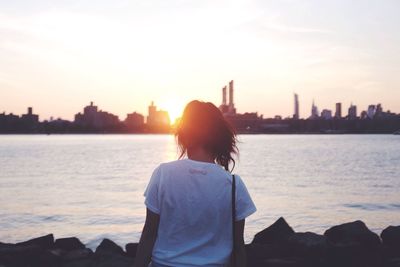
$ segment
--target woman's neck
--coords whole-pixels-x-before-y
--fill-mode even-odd
[[[192,148],[188,149],[187,154],[189,159],[197,161],[207,162],[211,163],[215,163],[215,159],[213,155],[208,151],[201,147],[194,147],[196,148]]]

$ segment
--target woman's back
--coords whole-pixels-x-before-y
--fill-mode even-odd
[[[154,171],[145,193],[146,215],[146,220],[137,251],[135,262],[135,267],[147,267],[151,260],[154,266],[192,267],[197,266],[219,267],[228,264],[231,255],[234,266],[246,267],[245,247],[243,237],[245,218],[256,211],[255,207],[244,184],[238,175],[235,180],[236,190],[235,202],[236,210],[235,227],[232,227],[232,177],[229,171],[233,169],[235,163],[234,156],[238,154],[236,134],[234,130],[218,108],[213,103],[194,100],[187,104],[176,129],[175,134],[180,153],[180,160],[162,164]],[[189,159],[182,159],[185,155]]]
[[[186,159],[161,164],[154,172],[145,193],[147,208],[160,215],[160,219],[157,238],[153,251],[153,261],[160,264],[175,266],[222,266],[227,263],[232,250],[232,232],[231,199],[232,177],[229,173],[216,164]],[[255,211],[255,207],[244,185],[237,175],[237,202],[237,220],[243,219]]]

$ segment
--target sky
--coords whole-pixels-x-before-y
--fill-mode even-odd
[[[122,120],[133,110],[147,115],[147,107],[153,100],[156,105],[173,113],[179,113],[187,102],[193,99],[210,101],[217,105],[221,104],[221,88],[233,79],[235,83],[235,104],[238,112],[258,112],[266,117],[280,115],[287,117],[293,115],[293,93],[298,93],[300,102],[300,117],[309,117],[313,98],[320,111],[325,108],[334,110],[335,102],[342,102],[344,112],[352,102],[362,111],[370,104],[382,103],[384,110],[400,113],[400,1],[394,0],[274,0],[148,0],[144,1],[66,0],[0,0],[0,112],[24,114],[28,106],[32,106],[41,119],[61,118],[70,120],[92,101],[101,109],[116,114]]]

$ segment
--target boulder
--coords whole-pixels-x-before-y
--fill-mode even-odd
[[[85,247],[85,246],[78,238],[74,237],[67,237],[69,238],[64,238],[56,239],[54,246],[56,248],[57,248],[68,251],[75,250],[84,249]]]
[[[125,253],[121,247],[119,246],[114,242],[106,238],[105,238],[96,249],[95,254],[103,254],[101,253],[110,254],[114,254],[125,255]]]
[[[396,247],[400,249],[400,226],[389,226],[382,231],[381,235],[382,241],[384,245],[392,247]]]
[[[328,244],[327,240],[325,236],[316,234],[311,232],[307,232],[303,233],[295,233],[289,237],[287,242],[293,256],[298,257],[302,257],[314,260],[318,259],[325,258],[328,248]]]
[[[138,243],[128,243],[127,245],[126,243],[125,249],[127,256],[132,257],[130,258],[135,258],[136,256],[137,249],[138,245]]]
[[[38,263],[38,266],[54,267],[58,267],[62,260],[62,258],[58,255],[50,250],[44,250],[43,252],[35,256],[38,258],[39,265]]]
[[[264,265],[262,266],[275,267],[301,267],[305,266],[298,261],[299,260],[288,258],[279,258],[277,259],[269,259],[264,261]],[[312,266],[307,266],[310,267]]]
[[[116,267],[131,267],[134,263],[134,259],[130,257],[119,255],[121,254],[97,254],[93,255],[95,256],[96,267],[111,267],[109,266]]]
[[[361,221],[356,221],[347,223],[332,227],[324,233],[330,245],[330,248],[328,252],[328,261],[335,266],[361,266],[365,267],[380,266],[382,265],[381,244],[379,236],[368,229],[366,225]]]
[[[43,236],[26,241],[18,243],[15,244],[18,246],[32,246],[32,245],[40,247],[44,249],[49,249],[53,248],[54,244],[54,238],[53,234],[49,234],[44,236]]]
[[[0,248],[0,264],[4,264],[6,266],[38,266],[40,263],[39,257],[46,251],[40,247],[35,245],[25,246],[18,246],[14,245],[12,246],[4,247]]]
[[[245,246],[247,258],[249,263],[248,266],[251,266],[256,265],[255,262],[262,262],[267,259],[281,258],[286,257],[290,255],[290,252],[287,246],[282,245],[266,244],[251,243],[246,245]]]
[[[256,234],[252,242],[252,243],[263,244],[278,244],[286,242],[289,237],[293,234],[294,234],[294,230],[290,227],[283,217],[280,217],[277,221],[267,228]]]
[[[78,260],[91,258],[93,256],[93,252],[92,250],[88,248],[83,248],[85,249],[81,249],[71,250],[69,251],[62,257],[64,261],[74,261]]]
[[[97,267],[97,265],[94,259],[90,258],[84,258],[86,259],[81,259],[70,261],[63,262],[63,263],[58,266],[62,267]],[[112,264],[108,266],[113,266]]]
[[[385,260],[384,265],[382,266],[387,267],[400,267],[400,258],[393,258],[391,259]]]
[[[336,226],[331,227],[330,229],[326,230],[324,234],[327,238],[330,243],[334,244],[357,244],[362,245],[366,247],[376,248],[381,244],[379,236],[368,229],[364,222],[358,220],[353,222],[343,224]]]
[[[395,257],[400,258],[400,226],[390,226],[388,227],[382,231],[381,235],[383,246],[383,253],[385,258],[393,258]]]

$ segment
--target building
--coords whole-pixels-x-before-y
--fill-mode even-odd
[[[384,114],[382,106],[379,102],[379,104],[377,104],[375,112],[375,117],[377,115],[381,115],[383,112]]]
[[[314,99],[312,103],[311,114],[310,119],[316,119],[320,116],[319,115],[318,109],[314,102]]]
[[[352,120],[357,118],[357,107],[355,105],[351,104],[348,110],[348,119],[351,119]]]
[[[143,129],[144,123],[144,117],[142,114],[135,112],[128,114],[124,122],[129,131],[139,131]]]
[[[32,107],[28,107],[27,114],[23,114],[21,117],[21,119],[25,122],[23,123],[32,124],[37,124],[39,121],[39,116],[35,114],[33,114],[33,110]]]
[[[342,118],[342,104],[340,103],[336,103],[336,105],[335,118],[340,118],[338,119]]]
[[[22,115],[21,117],[12,113],[8,114],[8,115],[4,112],[0,114],[0,132],[3,133],[35,133],[39,131],[40,127],[39,116],[33,113],[33,108],[28,106],[27,113]]]
[[[227,103],[227,88],[225,85],[222,89],[222,102],[219,108],[223,114],[227,114],[231,115],[236,114],[236,109],[234,105],[234,82],[232,79],[229,83],[229,103]]]
[[[294,96],[294,113],[293,117],[294,119],[298,119],[300,118],[299,113],[299,105],[298,94],[295,93]]]
[[[169,132],[170,130],[170,120],[169,115],[167,111],[159,110],[157,110],[157,108],[154,104],[154,102],[151,102],[151,104],[148,108],[148,114],[146,122],[148,130],[151,132]]]
[[[365,120],[365,119],[369,118],[368,115],[367,111],[362,111],[360,114],[360,118],[361,120]]]
[[[367,116],[369,119],[373,119],[375,115],[376,109],[375,105],[369,105],[367,111]]]
[[[333,119],[332,118],[332,111],[327,109],[323,109],[321,113],[321,118],[327,120]]]
[[[229,83],[229,96],[228,98],[229,100],[227,104],[227,86],[222,87],[222,102],[219,108],[224,116],[235,129],[236,130],[242,132],[255,132],[259,131],[263,118],[261,114],[261,116],[256,112],[247,112],[243,114],[237,113],[234,103],[234,82],[232,79]]]
[[[222,89],[222,102],[219,108],[223,114],[227,114],[229,110],[229,108],[227,104],[227,88],[225,85]]]
[[[94,130],[105,130],[114,129],[118,127],[120,123],[118,116],[112,114],[101,110],[98,110],[97,106],[93,105],[92,101],[89,106],[84,107],[84,111],[82,115],[82,113],[78,113],[75,115],[74,124],[80,127],[88,128]]]
[[[17,115],[12,114],[14,113],[9,113],[8,115],[4,112],[0,114],[0,133],[19,132],[22,128],[20,124],[20,117]]]
[[[229,95],[228,112],[231,114],[236,114],[236,109],[234,105],[234,82],[232,79],[229,83]]]

